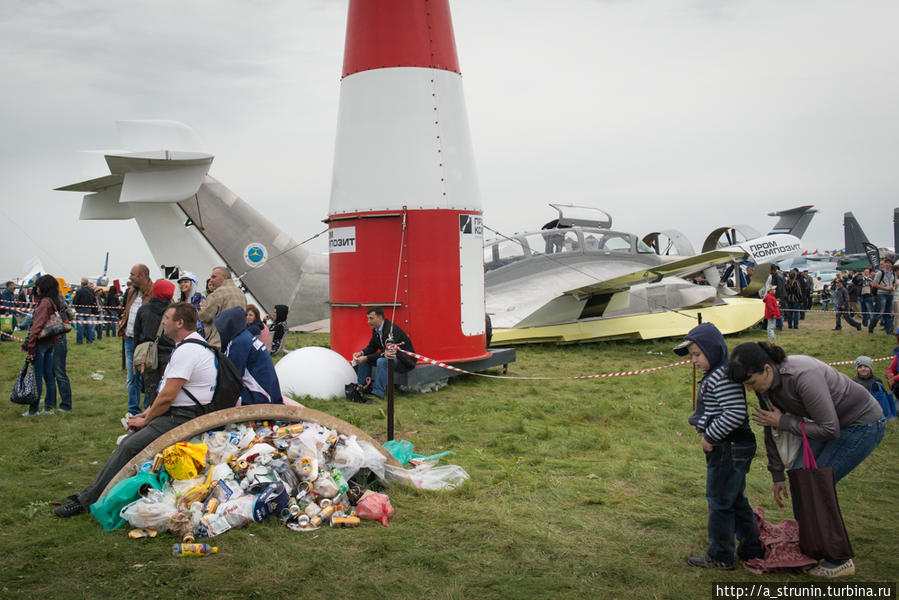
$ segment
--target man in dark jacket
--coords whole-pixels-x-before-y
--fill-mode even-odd
[[[836,313],[836,325],[834,330],[842,330],[841,318],[845,320],[849,325],[854,327],[858,330],[861,330],[861,324],[855,321],[851,316],[849,305],[849,296],[844,284],[840,278],[836,278],[833,283],[834,287],[834,302]]]
[[[214,316],[214,324],[220,338],[222,350],[242,375],[243,387],[238,405],[261,404],[283,404],[279,382],[272,359],[265,345],[249,331],[246,321],[246,313],[242,307],[231,307]]]
[[[149,302],[139,307],[134,327],[134,337],[135,347],[145,342],[153,342],[159,334],[157,345],[157,368],[152,370],[145,369],[141,371],[142,388],[145,395],[145,406],[149,407],[153,403],[158,391],[158,386],[175,346],[174,341],[165,335],[160,330],[163,315],[169,306],[174,293],[175,286],[171,281],[159,279],[152,285],[152,296]],[[134,368],[140,370],[140,365],[135,364]]]
[[[97,301],[94,292],[91,288],[87,278],[81,278],[81,286],[74,295],[72,303],[77,313],[79,314],[78,321],[82,321],[88,319],[93,319],[97,313]],[[83,337],[87,344],[93,343],[95,336],[95,323],[86,323],[78,322],[76,325],[76,344],[82,344]]]
[[[365,386],[371,381],[372,366],[375,365],[375,375],[371,391],[376,397],[384,398],[387,380],[388,360],[396,360],[396,372],[402,373],[410,371],[414,368],[417,361],[413,356],[386,347],[390,345],[394,345],[405,351],[414,352],[411,340],[404,331],[384,317],[384,311],[380,308],[372,308],[367,311],[368,324],[373,330],[371,339],[366,347],[352,356],[357,366],[358,384]]]

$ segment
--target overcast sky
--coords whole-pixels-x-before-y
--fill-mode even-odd
[[[768,212],[812,203],[820,210],[804,239],[807,249],[842,247],[842,213],[851,209],[874,244],[893,246],[892,210],[899,205],[899,4],[894,0],[746,0],[741,2],[694,0],[450,0],[487,226],[509,233],[538,227],[555,216],[547,201],[593,205],[612,213],[615,228],[639,233],[668,228],[683,230],[697,247],[712,227],[746,223],[765,233],[774,223]],[[78,221],[81,194],[51,190],[83,179],[77,151],[119,148],[116,119],[174,119],[194,127],[215,159],[210,173],[300,241],[322,230],[328,207],[346,16],[345,0],[216,1],[3,0],[0,9],[0,219],[3,224],[0,276],[18,276],[23,262],[37,254],[49,272],[71,279],[101,271],[104,253],[109,250],[111,275],[124,277],[134,262],[154,263],[134,221]],[[324,242],[316,241],[310,249],[324,252]]]

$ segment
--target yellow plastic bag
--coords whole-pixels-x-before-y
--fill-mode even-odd
[[[206,443],[195,444],[180,442],[163,449],[163,455],[165,468],[169,475],[175,479],[194,479],[206,464],[207,447]]]

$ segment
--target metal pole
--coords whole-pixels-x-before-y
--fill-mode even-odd
[[[394,359],[388,359],[387,388],[386,387],[387,409],[387,437],[388,441],[394,440]]]

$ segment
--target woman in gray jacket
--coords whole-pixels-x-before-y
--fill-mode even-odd
[[[761,406],[754,411],[753,420],[764,427],[769,470],[772,474],[774,500],[781,508],[787,495],[783,464],[772,434],[773,429],[802,436],[801,424],[805,421],[805,431],[818,466],[834,468],[835,481],[839,481],[866,458],[884,437],[885,419],[878,403],[866,389],[835,369],[812,357],[801,355],[787,356],[780,346],[762,342],[740,344],[731,355],[728,374],[732,381],[745,384],[748,389],[756,392]],[[833,577],[853,574],[855,569],[851,559],[847,561],[825,561],[810,571],[814,575]],[[786,467],[801,468],[802,456]]]

